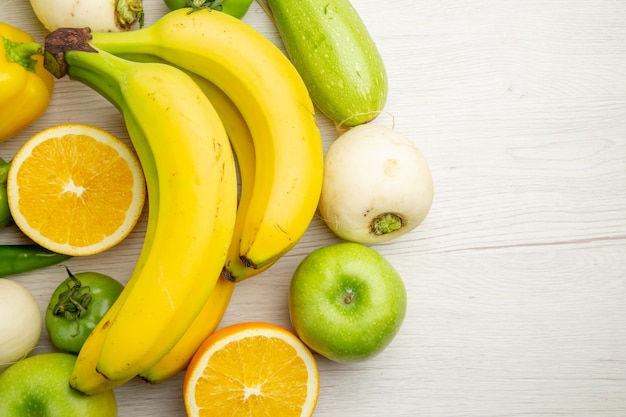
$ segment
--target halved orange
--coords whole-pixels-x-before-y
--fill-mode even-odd
[[[145,200],[145,182],[141,167],[135,155],[127,145],[114,135],[97,127],[84,124],[61,124],[40,131],[26,141],[13,158],[8,175],[7,189],[9,206],[13,219],[21,231],[36,243],[52,251],[74,256],[81,256],[99,253],[119,243],[132,231],[140,216]]]
[[[311,352],[293,333],[282,327],[268,323],[258,322],[250,322],[231,325],[221,329],[209,336],[197,351],[189,365],[185,374],[183,388],[185,406],[189,417],[227,416],[253,416],[308,417],[312,415],[316,406],[319,393],[319,374],[317,364]]]

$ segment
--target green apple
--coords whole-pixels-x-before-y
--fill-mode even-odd
[[[387,347],[399,330],[405,317],[407,301],[406,289],[400,274],[383,256],[373,249],[358,243],[345,242],[316,249],[303,259],[294,273],[289,290],[289,314],[294,329],[302,341],[314,351],[331,360],[343,363],[362,362],[375,356]]]
[[[49,417],[115,417],[117,413],[116,401],[113,390],[92,396],[86,396],[71,389],[69,385],[70,376],[76,361],[76,356],[66,353],[54,352],[31,356],[7,368],[0,376],[0,417],[22,417],[26,416]]]

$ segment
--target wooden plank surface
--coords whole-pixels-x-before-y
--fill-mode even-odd
[[[625,417],[626,413],[626,3],[620,0],[478,0],[467,2],[444,0],[378,2],[371,0],[353,1],[376,41],[388,69],[390,89],[386,111],[377,122],[392,125],[412,138],[430,162],[437,194],[429,217],[418,229],[396,241],[375,247],[395,265],[405,279],[409,297],[408,313],[401,332],[385,352],[367,363],[343,366],[320,358],[321,390],[316,416],[490,417],[513,416]],[[298,246],[267,272],[238,286],[222,325],[251,320],[263,320],[290,327],[285,299],[290,277],[301,258],[314,248],[338,241],[317,217]],[[48,125],[69,122],[90,122],[126,138],[121,117],[108,103],[81,84],[65,79],[57,81],[53,102],[46,115],[15,138],[0,145],[0,156],[8,160],[28,136]],[[120,417],[185,416],[181,396],[182,374],[156,387],[135,380],[117,389]],[[98,270],[126,282],[141,247],[146,214],[130,237],[106,253],[66,263],[74,270]],[[0,0],[0,19],[29,31],[41,40],[44,34],[26,0]],[[33,292],[44,310],[52,289],[64,278],[61,268],[53,268],[13,277]],[[275,28],[255,3],[245,20],[281,47]],[[145,0],[148,25],[166,11],[160,0]],[[25,240],[13,226],[0,231],[0,243],[17,243]],[[323,116],[318,117],[326,148],[336,136],[334,128]],[[52,350],[45,332],[35,353]]]

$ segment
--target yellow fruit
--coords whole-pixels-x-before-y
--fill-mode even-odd
[[[143,379],[150,383],[157,384],[167,380],[186,368],[197,350],[208,336],[212,334],[221,322],[233,295],[236,283],[227,280],[223,278],[219,278],[207,302],[191,325],[173,348],[154,365],[139,375]]]
[[[296,69],[283,52],[259,32],[242,21],[224,13],[202,10],[190,13],[182,8],[166,14],[152,25],[138,30],[118,33],[92,32],[89,44],[95,48],[126,57],[141,57],[149,55],[191,72],[213,83],[228,96],[239,110],[250,130],[254,151],[254,178],[249,202],[242,199],[248,207],[243,223],[235,232],[235,241],[239,241],[238,256],[226,266],[225,270],[232,280],[238,282],[258,274],[259,270],[269,267],[295,246],[305,233],[317,209],[323,178],[323,153],[321,136],[316,121],[314,107],[305,84]]]
[[[142,211],[145,200],[145,181],[137,158],[127,145],[108,132],[94,126],[79,124],[63,124],[48,128],[37,133],[22,146],[13,159],[8,176],[7,187],[9,206],[16,225],[33,241],[50,250],[73,256],[84,256],[102,252],[121,242],[133,229]]]
[[[319,393],[319,375],[315,358],[305,345],[292,333],[282,327],[267,323],[253,322],[237,324],[222,328],[207,338],[195,354],[185,374],[183,389],[185,405],[189,417],[199,417],[219,415],[302,417],[312,415],[316,406]]]

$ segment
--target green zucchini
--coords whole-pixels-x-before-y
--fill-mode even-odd
[[[376,45],[361,18],[349,0],[266,0],[270,9],[280,36],[290,59],[300,74],[310,93],[312,100],[319,110],[340,126],[351,127],[373,120],[383,110],[387,97],[387,76],[384,64]]]

